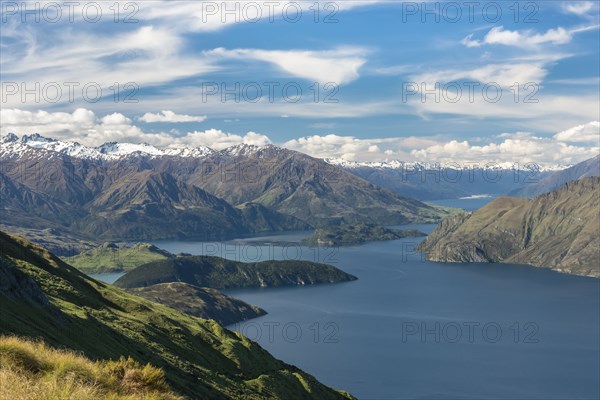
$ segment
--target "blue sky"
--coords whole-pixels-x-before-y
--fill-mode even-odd
[[[242,142],[258,144],[274,143],[322,157],[340,157],[357,160],[497,161],[502,162],[530,161],[569,164],[598,154],[599,138],[600,39],[598,2],[577,1],[465,2],[417,2],[343,1],[334,2],[238,1],[223,2],[173,1],[118,2],[119,15],[116,23],[114,2],[82,2],[72,10],[62,2],[23,3],[3,1],[1,50],[2,110],[1,133],[40,133],[91,144],[114,140],[144,142],[160,145],[206,145],[217,148]],[[94,102],[96,89],[102,88],[103,97]],[[231,92],[223,102],[223,87]],[[85,84],[89,91],[87,100],[82,94]],[[23,99],[23,88],[31,90]],[[68,85],[74,88],[70,99]]]

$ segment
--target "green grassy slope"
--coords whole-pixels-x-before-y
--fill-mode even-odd
[[[130,293],[170,307],[190,315],[207,319],[213,319],[225,326],[242,321],[260,316],[265,315],[266,311],[258,307],[228,296],[214,289],[208,288],[203,288],[180,282],[172,282],[153,285],[141,288],[127,289]]]
[[[12,237],[0,232],[0,335],[15,335],[42,339],[52,346],[82,351],[90,359],[118,359],[122,356],[131,357],[139,362],[151,364],[164,370],[167,381],[174,390],[191,398],[200,399],[339,399],[350,397],[320,384],[313,377],[294,367],[275,359],[257,344],[236,333],[226,330],[216,322],[192,317],[164,306],[127,293],[115,287],[89,278],[42,248],[23,239]]]
[[[75,256],[62,258],[67,263],[86,273],[101,273],[127,271],[133,269],[138,266],[152,261],[161,260],[175,256],[148,243],[139,243],[130,247],[120,246],[110,243],[104,243],[103,245],[83,252]]]

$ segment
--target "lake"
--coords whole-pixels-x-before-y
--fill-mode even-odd
[[[447,207],[462,208],[468,211],[473,211],[478,209],[484,206],[496,198],[494,196],[481,195],[477,196],[473,196],[464,198],[456,199],[451,199],[428,201],[428,204],[443,206]]]
[[[600,279],[572,276],[534,267],[502,264],[448,264],[428,262],[413,248],[422,238],[412,238],[337,249],[327,248],[315,249],[294,244],[310,232],[296,233],[209,243],[162,241],[154,244],[169,251],[216,255],[241,261],[295,258],[330,263],[358,277],[357,281],[332,285],[259,289],[229,290],[228,294],[266,309],[269,315],[229,327],[255,340],[275,356],[312,374],[325,384],[346,390],[361,399],[597,399],[600,395],[599,383],[600,371]],[[412,225],[407,227],[430,232],[434,225]]]

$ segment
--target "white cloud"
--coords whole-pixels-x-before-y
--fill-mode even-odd
[[[401,159],[408,159],[410,149],[420,148],[434,144],[434,140],[427,138],[420,138],[412,136],[407,137],[362,139],[351,136],[343,136],[332,134],[326,135],[315,135],[291,140],[284,143],[284,147],[306,153],[315,157],[326,158],[340,158],[348,160],[365,161],[379,161],[396,158]]]
[[[439,136],[426,138],[412,137],[382,138],[362,139],[351,136],[327,135],[321,136],[317,135],[291,140],[283,144],[284,147],[303,152],[316,157],[325,158],[340,158],[351,161],[379,161],[395,159],[407,161],[450,163],[476,163],[483,165],[490,162],[508,164],[534,162],[542,166],[548,165],[576,163],[595,156],[600,151],[599,147],[566,145],[555,138],[538,137],[528,132],[517,132],[498,135],[497,139],[484,144],[475,144],[468,140],[444,140]]]
[[[504,87],[510,87],[516,82],[523,84],[531,82],[541,83],[548,73],[542,62],[533,63],[508,63],[490,64],[473,69],[447,70],[438,71],[416,75],[411,77],[416,84],[426,83],[428,89],[433,89],[435,83],[447,83],[465,79],[473,80],[484,84],[491,83],[496,83]]]
[[[231,49],[218,48],[204,53],[210,57],[249,60],[256,60],[273,64],[290,75],[309,80],[314,80],[324,84],[330,82],[340,85],[359,79],[359,70],[366,62],[367,49],[355,47],[343,47],[332,50],[315,51],[309,50],[272,50],[250,49]]]
[[[580,16],[584,16],[588,14],[594,7],[594,3],[590,1],[580,1],[582,2],[564,3],[561,5],[563,10],[567,13],[574,14]]]
[[[204,131],[198,131],[188,132],[185,136],[178,138],[177,143],[182,145],[195,146],[206,146],[214,149],[219,150],[235,145],[241,144],[264,145],[270,144],[271,140],[267,136],[254,132],[247,132],[244,136],[223,132],[222,130],[214,129],[209,129]]]
[[[136,143],[147,143],[158,146],[206,146],[217,149],[243,143],[247,144],[264,145],[271,143],[270,139],[266,136],[255,132],[249,132],[243,136],[224,132],[220,130],[212,129],[201,132],[197,131],[189,132],[182,136],[177,131],[171,132],[149,133],[132,124],[132,120],[121,113],[114,113],[99,117],[92,111],[81,108],[72,113],[40,111],[34,112],[15,109],[2,109],[0,115],[2,122],[0,129],[2,136],[12,132],[20,135],[37,133],[64,140],[74,140],[86,145],[96,146],[106,142],[114,141]]]
[[[440,101],[436,102],[432,95],[424,98],[422,94],[417,94],[408,98],[406,103],[415,109],[416,113],[426,118],[432,115],[455,115],[483,119],[510,119],[512,123],[530,129],[547,131],[567,129],[584,121],[597,120],[600,116],[598,111],[599,97],[598,92],[591,94],[582,93],[577,95],[558,95],[544,92],[543,87],[532,86],[527,89],[521,87],[515,102],[515,93],[513,89],[505,88],[497,92],[502,97],[494,103],[496,92],[492,89],[485,98],[482,85],[474,90],[472,99],[469,98],[469,91],[463,87],[462,94],[456,102],[447,101],[450,95],[446,95],[442,92]]]
[[[159,113],[145,113],[139,120],[147,123],[166,122],[176,123],[187,122],[203,122],[208,118],[205,116],[194,116],[182,114],[176,114],[174,111],[164,110]]]
[[[458,163],[475,162],[485,164],[490,162],[501,163],[536,163],[540,165],[563,164],[569,164],[576,163],[595,156],[600,151],[600,147],[583,147],[568,145],[551,138],[536,137],[532,134],[517,132],[519,133],[499,135],[504,140],[483,145],[474,145],[467,141],[458,141],[454,140],[441,143],[423,149],[411,151],[411,156],[420,161],[434,161],[443,163],[460,162]]]
[[[1,109],[0,114],[2,122],[0,132],[4,135],[10,132],[21,134],[39,133],[60,139],[78,141],[87,145],[98,145],[109,141],[132,142],[136,143],[145,142],[163,146],[167,146],[173,142],[173,137],[166,133],[145,133],[138,127],[131,124],[131,119],[120,113],[114,113],[99,117],[92,111],[84,108],[79,108],[71,113],[64,112],[30,111],[15,109]]]
[[[153,1],[150,5],[146,2],[140,2],[140,16],[145,19],[163,22],[180,30],[199,32],[211,32],[220,30],[235,24],[249,24],[261,21],[292,23],[296,15],[296,10],[301,9],[303,14],[302,21],[308,16],[312,19],[316,2],[322,10],[329,12],[335,11],[331,17],[336,19],[337,13],[360,7],[375,5],[379,3],[388,3],[388,0],[381,0],[345,1],[334,3],[328,0],[263,1],[247,0],[238,0],[232,3],[212,1],[195,2],[191,1],[170,1]],[[330,8],[324,8],[328,3]]]
[[[470,34],[461,40],[462,44],[468,47],[478,47],[484,45],[501,45],[528,48],[534,48],[540,45],[548,43],[558,45],[570,43],[575,33],[581,32],[589,30],[598,29],[598,26],[591,26],[567,30],[561,27],[554,29],[549,29],[544,33],[538,33],[532,30],[519,31],[505,30],[503,26],[496,26],[489,31],[482,40],[473,39],[474,34]]]
[[[127,118],[127,117],[120,113],[115,113],[104,116],[101,120],[103,125],[109,126],[112,125],[117,125],[115,126],[123,125],[127,125],[131,124],[131,119]]]
[[[18,82],[28,88],[34,88],[37,83],[42,88],[48,84],[55,83],[62,89],[62,95],[52,101],[42,98],[42,102],[61,104],[74,103],[79,104],[85,101],[83,94],[85,85],[99,86],[105,98],[112,100],[115,93],[119,94],[118,102],[125,105],[123,101],[129,95],[134,96],[128,100],[139,100],[139,95],[134,92],[134,87],[143,88],[151,87],[187,77],[198,76],[217,70],[218,66],[211,64],[208,60],[185,53],[184,42],[178,34],[168,27],[152,26],[143,26],[131,31],[112,34],[101,34],[97,32],[75,31],[71,29],[56,29],[57,33],[45,35],[26,26],[13,29],[3,27],[3,36],[8,37],[2,48],[3,57],[0,66],[3,72],[3,82]],[[4,96],[3,107],[23,107],[23,102],[32,107],[39,107],[40,101],[33,101],[33,96],[28,96],[25,103],[20,93]],[[71,92],[66,83],[76,83]],[[91,90],[91,97],[95,97],[95,90]]]
[[[579,125],[560,132],[555,135],[554,139],[561,142],[570,142],[593,143],[598,144],[600,140],[600,121],[593,121],[586,124]]]

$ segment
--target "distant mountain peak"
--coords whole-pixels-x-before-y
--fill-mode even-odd
[[[214,153],[214,150],[204,146],[192,147],[188,146],[159,148],[147,143],[136,144],[134,143],[122,143],[114,141],[107,142],[97,147],[86,146],[74,141],[64,141],[46,137],[37,134],[25,135],[19,140],[18,136],[12,133],[3,137],[0,144],[2,144],[1,153],[11,154],[18,156],[24,155],[27,149],[44,150],[65,154],[72,157],[82,159],[111,160],[116,160],[131,156],[147,156],[151,157],[172,156],[187,158],[200,158]]]
[[[498,163],[494,162],[464,163],[457,162],[453,163],[427,162],[417,162],[419,161],[410,162],[398,160],[382,161],[358,161],[348,160],[341,158],[326,158],[323,160],[332,165],[335,165],[350,170],[355,169],[366,168],[376,170],[405,170],[409,171],[420,170],[438,170],[442,169],[455,170],[467,170],[471,169],[494,170],[509,170],[518,169],[524,171],[529,171],[530,167],[533,167],[535,163],[504,162]],[[556,164],[554,165],[538,166],[540,172],[551,171],[559,171],[571,167],[571,165]]]
[[[48,143],[57,142],[57,139],[45,137],[41,135],[38,133],[33,133],[35,134],[26,135],[22,136],[21,141],[21,142],[26,143],[39,142],[44,143]]]
[[[5,143],[13,142],[17,142],[19,140],[18,136],[13,133],[8,133],[7,135],[3,136],[0,142]]]

